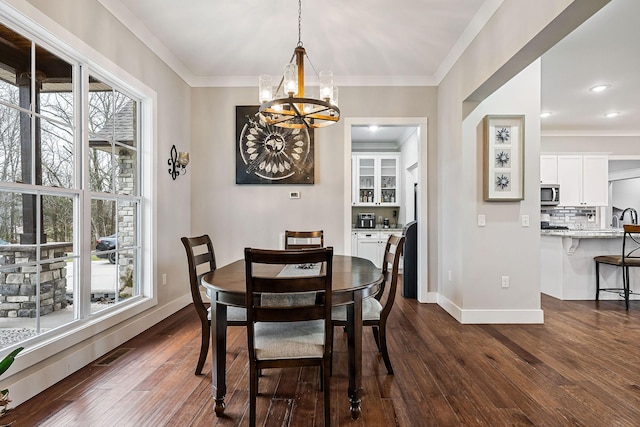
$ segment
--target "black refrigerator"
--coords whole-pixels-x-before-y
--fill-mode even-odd
[[[403,229],[403,234],[405,237],[403,260],[403,278],[402,297],[417,299],[417,221],[412,221],[405,225]]]

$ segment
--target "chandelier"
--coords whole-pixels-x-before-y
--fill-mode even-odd
[[[324,127],[335,123],[339,120],[340,112],[338,105],[338,88],[333,85],[333,75],[331,71],[321,71],[317,74],[320,84],[319,91],[320,95],[318,99],[305,97],[304,88],[304,57],[308,57],[301,41],[301,0],[298,0],[298,42],[290,61],[285,67],[283,76],[274,94],[271,75],[260,75],[259,80],[259,100],[261,104],[259,111],[260,116],[267,124],[279,127],[295,129]]]

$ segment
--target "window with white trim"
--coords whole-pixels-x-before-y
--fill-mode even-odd
[[[0,350],[33,341],[78,322],[107,314],[145,296],[141,282],[141,235],[144,216],[142,207],[140,131],[142,99],[134,95],[115,79],[90,66],[63,49],[57,49],[0,23]]]

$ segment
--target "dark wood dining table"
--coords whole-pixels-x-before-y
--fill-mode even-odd
[[[361,416],[362,350],[362,300],[373,295],[378,291],[383,280],[381,272],[370,260],[350,256],[334,255],[332,281],[332,305],[347,305],[348,369],[349,384],[348,391],[352,419],[357,419]],[[245,307],[246,303],[245,262],[241,259],[202,276],[202,283],[211,299],[211,333],[212,371],[214,410],[218,417],[224,413],[225,405],[224,400],[226,392],[226,348],[227,306]],[[283,265],[256,265],[254,269],[255,273],[277,275],[282,269]]]

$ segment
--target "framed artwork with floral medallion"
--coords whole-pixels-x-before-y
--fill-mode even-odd
[[[236,184],[314,184],[314,150],[313,129],[290,129],[267,125],[260,117],[258,113],[259,106],[236,106]]]

